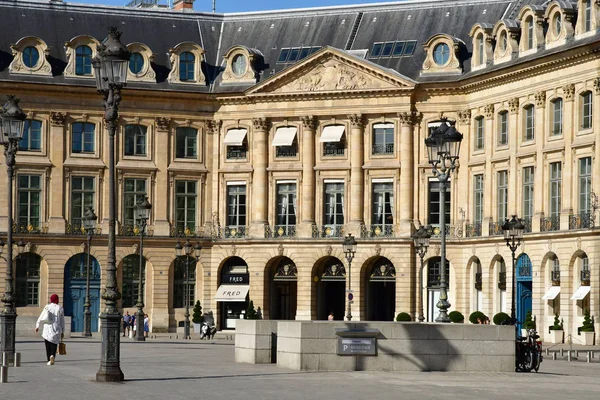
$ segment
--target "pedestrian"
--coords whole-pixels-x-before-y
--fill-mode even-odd
[[[136,332],[136,316],[134,313],[130,318],[130,337],[134,337]]]
[[[334,319],[334,315],[333,311],[330,311],[329,315],[328,316],[328,321],[333,321]]]
[[[127,331],[130,326],[131,318],[129,312],[130,311],[126,311],[125,315],[123,315],[123,337],[125,337],[127,333]]]
[[[58,345],[64,336],[65,323],[64,318],[64,309],[59,304],[59,296],[56,294],[52,294],[50,298],[50,303],[45,306],[36,323],[35,333],[39,331],[40,322],[44,324],[42,335],[45,341],[46,352],[47,356],[47,365],[54,365]]]
[[[149,319],[148,314],[145,314],[144,319],[144,337],[148,337],[149,329]]]

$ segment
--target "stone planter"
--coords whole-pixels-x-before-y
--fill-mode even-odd
[[[564,333],[564,331],[562,330],[550,330],[550,343],[556,344],[557,343],[563,343]]]
[[[202,324],[193,323],[194,328],[194,332],[199,334],[200,332],[201,334],[201,326]]]
[[[595,332],[581,332],[581,336],[582,344],[585,345],[594,345],[594,338]]]

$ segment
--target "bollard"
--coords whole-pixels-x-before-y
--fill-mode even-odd
[[[567,361],[570,362],[571,362],[571,351],[568,351],[567,356]]]
[[[549,356],[549,348],[547,348],[545,349],[546,353],[546,356]]]
[[[589,363],[591,362],[591,351],[588,351],[586,355],[586,362]]]
[[[8,382],[8,367],[6,366],[0,366],[0,383],[4,383]]]
[[[2,355],[2,362],[1,366],[4,367],[8,367],[9,365],[9,361],[8,352],[3,352]]]
[[[562,347],[560,350],[560,356],[563,357],[564,357],[564,350]]]
[[[558,353],[554,352],[552,354],[552,360],[556,360],[557,358],[556,359],[557,354]]]
[[[14,355],[14,366],[16,367],[20,367],[21,365],[21,353],[19,352],[15,352]]]

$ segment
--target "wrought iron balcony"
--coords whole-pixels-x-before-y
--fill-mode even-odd
[[[560,230],[560,217],[558,216],[552,216],[550,217],[544,217],[540,219],[540,231],[543,232],[556,231]]]
[[[228,160],[245,159],[247,158],[247,149],[244,147],[232,146],[228,146],[227,149],[226,157]]]
[[[498,289],[501,290],[506,290],[506,272],[499,272],[498,277]]]
[[[522,218],[521,221],[525,228],[524,231],[524,233],[531,233],[532,229],[532,222],[531,218]]]
[[[344,147],[340,146],[324,146],[323,151],[323,156],[341,156],[345,155],[345,145]]]
[[[503,223],[499,222],[490,222],[489,225],[489,236],[500,236],[504,235],[504,232],[502,228]]]
[[[475,288],[477,291],[481,291],[482,289],[482,273],[476,273],[475,276]]]
[[[480,237],[482,234],[482,226],[480,222],[476,223],[466,225],[466,237]]]
[[[552,285],[555,286],[560,286],[560,270],[553,270],[552,272],[551,270],[551,275]]]
[[[48,224],[46,223],[36,224],[19,224],[15,222],[12,227],[12,233],[21,234],[48,234]]]
[[[278,158],[292,157],[296,157],[298,152],[297,146],[276,146],[276,150],[275,155]]]
[[[220,228],[218,234],[218,238],[234,239],[247,237],[248,231],[249,233],[249,228],[245,226],[227,226]]]
[[[394,152],[394,145],[392,142],[391,144],[375,145],[372,146],[372,155],[386,155],[393,154]]]
[[[361,225],[361,238],[373,238],[390,237],[394,237],[394,230],[392,225],[374,224],[376,225]]]
[[[186,226],[179,224],[180,225],[171,226],[170,231],[170,237],[181,237],[202,238],[207,237],[205,233],[204,227],[198,226]],[[210,235],[207,236],[210,237]]]
[[[590,278],[591,276],[590,271],[589,269],[585,269],[580,271],[580,284],[583,286],[589,286],[590,284]]]
[[[446,224],[445,227],[446,234],[446,238],[462,238],[464,234],[462,224],[454,225]],[[439,239],[441,236],[441,231],[440,227],[436,225],[432,225],[428,232],[431,236],[431,238],[435,239]]]
[[[87,234],[83,226],[79,224],[77,224],[67,223],[65,229],[65,234],[68,235],[85,235]],[[95,229],[94,231],[94,235],[101,235],[102,233],[102,224],[97,224]]]
[[[584,229],[594,228],[595,224],[595,214],[587,212],[589,213],[570,214],[569,219],[569,230]]]
[[[265,226],[265,238],[272,238],[276,239],[279,238],[283,238],[296,237],[296,225],[275,225],[273,226]]]
[[[312,230],[312,238],[327,238],[342,237],[344,232],[344,225],[325,225],[321,226],[313,225]]]
[[[127,224],[129,225],[123,225],[119,222],[117,222],[118,229],[117,231],[117,235],[122,236],[138,236],[140,233],[140,227],[136,225]],[[143,235],[148,236],[153,236],[154,230],[154,225],[147,225]]]

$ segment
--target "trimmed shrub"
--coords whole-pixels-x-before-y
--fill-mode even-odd
[[[591,318],[590,317],[590,312],[587,308],[584,312],[584,317],[583,324],[580,328],[581,333],[582,332],[594,332],[594,324]]]
[[[478,319],[483,323],[487,318],[487,316],[483,313],[479,311],[474,311],[476,312],[471,313],[469,317],[469,321],[473,324],[479,324]]]
[[[463,323],[464,321],[464,315],[458,311],[453,311],[448,314],[449,319],[454,323]]]
[[[559,319],[559,315],[560,314],[556,313],[554,318],[554,322],[552,326],[549,327],[550,330],[563,330],[563,325],[561,321]]]
[[[495,314],[493,318],[493,321],[495,325],[502,325],[506,323],[506,321],[510,320],[510,316],[507,314],[503,312],[498,312],[500,313]]]
[[[408,322],[412,321],[412,319],[410,315],[408,313],[404,312],[401,312],[397,315],[396,320],[398,322]]]
[[[532,317],[532,312],[530,311],[528,311],[526,315],[525,322],[524,320],[523,327],[525,329],[535,329],[537,330],[536,326],[536,322]]]
[[[245,319],[252,320],[257,319],[257,315],[252,299],[249,303],[245,316]]]
[[[204,317],[202,313],[202,309],[201,304],[199,300],[198,299],[194,306],[193,310],[192,321],[195,324],[200,324],[204,322]]]

